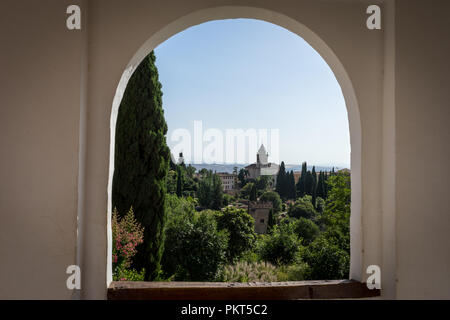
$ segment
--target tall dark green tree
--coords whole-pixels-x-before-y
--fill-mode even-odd
[[[315,166],[313,166],[312,171],[312,182],[313,180],[311,193],[312,199],[312,203],[314,207],[315,209],[316,207],[316,203],[317,193],[316,195],[317,189],[317,175],[315,170]]]
[[[290,199],[295,199],[296,197],[296,188],[294,174],[292,170],[291,170],[288,175],[287,184],[287,197]]]
[[[221,208],[223,204],[223,188],[222,183],[220,177],[216,174],[209,170],[203,177],[199,183],[197,194],[200,206],[204,208],[212,209],[217,210]]]
[[[314,184],[312,172],[308,170],[306,173],[305,180],[305,194],[308,195],[312,195],[313,185]]]
[[[317,190],[316,195],[318,197],[322,197],[320,198],[325,199],[325,180],[323,171],[320,171],[319,174],[317,186]]]
[[[331,189],[330,185],[328,184],[328,180],[331,175],[331,172],[329,173],[328,174],[325,170],[324,175],[324,199],[327,199],[328,197],[329,190]]]
[[[287,187],[286,180],[286,173],[284,161],[282,161],[277,175],[276,187],[276,191],[280,196],[282,199],[286,199],[286,185]]]
[[[297,183],[296,188],[297,192],[297,196],[302,197],[306,194],[306,183],[307,167],[307,163],[303,161],[302,166],[301,175]]]
[[[176,193],[178,197],[182,196],[183,186],[183,174],[181,166],[177,166],[177,180]]]
[[[241,168],[238,175],[238,179],[240,183],[239,187],[242,188],[244,187],[246,183],[246,179],[248,175],[248,171],[246,169],[242,168]]]
[[[223,188],[222,183],[220,178],[217,174],[213,174],[213,183],[212,196],[212,200],[211,209],[218,210],[222,207],[223,203]]]
[[[138,252],[133,260],[133,267],[137,269],[145,268],[145,280],[155,280],[160,272],[160,263],[163,250],[164,239],[165,211],[166,177],[169,168],[170,152],[166,142],[167,127],[162,106],[162,87],[158,79],[158,72],[155,63],[155,56],[152,51],[141,63],[134,72],[129,81],[120,104],[116,127],[115,144],[115,164],[112,191],[112,199],[113,205],[121,215],[125,215],[132,206],[136,217],[144,228],[144,242],[137,247]]]
[[[257,189],[256,184],[253,184],[250,192],[249,199],[251,201],[257,201]]]

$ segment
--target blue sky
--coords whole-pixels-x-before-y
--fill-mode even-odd
[[[340,87],[330,68],[317,52],[300,37],[281,27],[262,21],[246,19],[231,19],[208,22],[188,29],[170,38],[155,49],[160,80],[163,86],[163,105],[168,128],[168,145],[172,148],[176,143],[170,139],[173,129],[184,128],[193,131],[193,120],[202,120],[204,129],[217,128],[221,130],[232,128],[279,129],[280,141],[279,158],[289,164],[299,164],[305,160],[310,165],[321,165],[350,166],[350,147],[348,121],[345,103]]]

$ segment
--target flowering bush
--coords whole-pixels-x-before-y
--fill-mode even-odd
[[[129,281],[143,280],[143,271],[139,272],[132,270],[128,270],[131,266],[133,256],[137,253],[136,247],[143,242],[143,235],[144,229],[135,219],[132,207],[127,214],[122,218],[119,217],[116,209],[115,208],[112,214],[112,229],[113,249],[112,253],[113,275],[114,280]]]

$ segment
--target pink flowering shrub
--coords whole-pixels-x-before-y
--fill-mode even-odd
[[[116,281],[136,281],[143,280],[145,272],[144,269],[140,272],[130,269],[133,257],[137,252],[136,247],[143,242],[143,235],[144,229],[135,219],[132,207],[125,216],[120,218],[115,208],[112,214],[112,234],[113,248],[112,252],[113,274],[113,279]]]

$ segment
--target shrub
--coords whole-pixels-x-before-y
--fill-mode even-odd
[[[269,186],[271,178],[268,176],[261,176],[256,179],[255,183],[257,190],[260,190],[265,191]]]
[[[309,245],[303,253],[302,258],[310,267],[308,279],[315,280],[323,280],[344,279],[348,278],[349,266],[349,254],[322,236],[320,236]]]
[[[221,280],[225,282],[270,282],[277,281],[277,271],[276,267],[269,263],[265,262],[254,262],[250,263],[243,261],[241,261],[233,265],[229,265],[224,267],[221,274]]]
[[[320,231],[318,226],[312,221],[305,218],[301,217],[294,222],[294,229],[296,233],[302,240],[303,245],[307,245],[311,243],[319,234]]]
[[[219,176],[215,174],[210,170],[203,177],[198,186],[197,195],[200,205],[204,208],[212,209],[217,210],[221,208],[223,204],[223,189],[221,180]]]
[[[179,197],[174,194],[167,194],[166,197],[166,203],[167,219],[170,219],[175,216],[184,214],[193,215],[195,211],[196,200],[192,198],[188,197]]]
[[[322,235],[331,243],[337,246],[341,249],[345,251],[349,254],[350,254],[350,236],[349,232],[346,232],[341,230],[337,227],[329,227]]]
[[[256,241],[256,234],[254,230],[254,219],[243,209],[227,208],[220,212],[216,212],[217,225],[220,230],[226,230],[228,234],[228,242],[227,257],[229,262],[232,262],[241,257],[242,253],[253,248]]]
[[[257,251],[257,248],[256,250],[246,251],[243,253],[240,259],[240,261],[251,263],[255,262],[259,262],[261,259]]]
[[[288,210],[288,214],[290,217],[297,218],[303,217],[308,219],[312,219],[315,217],[316,213],[313,205],[311,202],[309,197],[305,196],[305,197],[297,199],[294,205],[290,206]]]
[[[115,208],[112,214],[112,237],[113,247],[112,251],[113,275],[114,280],[124,280],[133,281],[141,275],[145,275],[144,268],[140,273],[134,270],[130,270],[132,259],[137,252],[136,247],[143,242],[143,235],[144,229],[135,219],[132,207],[123,218],[119,218],[117,210]]]
[[[139,272],[135,271],[137,270],[124,268],[123,266],[118,266],[115,270],[115,272],[113,276],[113,280],[116,281],[144,281],[145,279],[145,269],[143,269]]]
[[[286,223],[274,226],[273,231],[271,234],[264,236],[262,244],[260,248],[260,255],[263,260],[279,265],[282,264],[289,264],[294,262],[298,256],[298,252],[301,247],[301,243],[294,231],[294,223]]]
[[[242,198],[247,199],[249,199],[252,191],[254,188],[255,184],[253,182],[249,182],[241,189],[240,193]]]
[[[168,223],[165,232],[165,249],[162,261],[163,269],[166,277],[173,276],[174,280],[184,281],[210,281],[214,280],[220,267],[225,263],[226,259],[227,240],[228,236],[226,232],[217,230],[217,223],[212,211],[203,211],[191,214],[187,213],[181,213],[174,215],[168,219]]]
[[[343,173],[339,173],[330,177],[327,182],[329,189],[328,196],[322,219],[323,224],[328,227],[337,227],[345,233],[349,233],[350,217],[351,196],[350,183],[350,176]]]
[[[228,206],[230,204],[234,201],[234,197],[228,194],[223,194],[223,204],[224,206]]]
[[[277,277],[278,281],[301,281],[306,279],[306,277],[309,273],[309,267],[306,263],[300,262],[289,265],[283,265],[277,268]]]
[[[316,209],[317,213],[322,214],[324,212],[325,206],[325,200],[323,198],[319,197],[317,197],[316,202]]]

